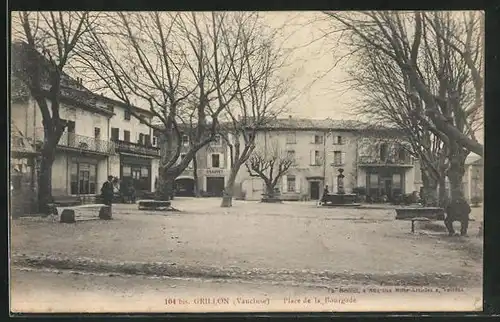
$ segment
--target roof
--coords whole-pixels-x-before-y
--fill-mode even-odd
[[[472,153],[466,158],[465,163],[466,165],[475,164],[482,164],[482,160],[483,160],[481,156],[480,156],[476,154]]]
[[[63,71],[61,82],[61,94],[63,98],[68,99],[95,109],[103,109],[110,113],[113,111],[105,107],[101,107],[96,104],[98,100],[103,100],[124,107],[128,106],[124,103],[93,92],[87,88],[80,82]],[[29,95],[28,88],[20,80],[24,62],[28,59],[27,52],[31,49],[27,43],[18,41],[12,43],[13,76],[11,81],[12,87],[12,98],[21,98]],[[45,68],[42,68],[42,86],[45,91],[49,90],[48,74],[45,72],[51,68],[49,61],[41,54],[37,51],[35,51],[39,61]],[[153,112],[135,106],[131,106],[136,110],[150,114]]]
[[[328,119],[318,119],[298,118],[291,117],[287,118],[280,118],[276,119],[263,127],[263,129],[276,130],[284,129],[311,130],[356,130],[367,129],[368,125],[363,122],[352,120],[335,120],[327,118]]]

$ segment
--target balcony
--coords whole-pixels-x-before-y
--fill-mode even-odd
[[[110,155],[115,153],[115,146],[113,142],[109,141],[96,139],[92,137],[85,136],[67,132],[64,132],[61,137],[57,145],[58,148],[66,150],[82,152],[101,154]],[[43,134],[43,129],[37,129],[37,135],[36,137],[37,147],[41,146],[44,135]]]
[[[362,166],[387,167],[413,167],[414,163],[413,158],[409,157],[402,158],[390,157],[384,160],[379,157],[369,156],[358,156],[358,165],[364,167]]]
[[[136,154],[150,156],[159,157],[160,155],[160,150],[158,147],[154,147],[150,145],[146,145],[142,144],[129,142],[120,140],[115,140],[114,142],[116,147],[116,151],[119,152],[123,152]]]

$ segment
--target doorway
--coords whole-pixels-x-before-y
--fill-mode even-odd
[[[320,196],[320,182],[318,181],[311,181],[310,184],[310,199],[313,200],[319,200]]]
[[[385,179],[384,182],[384,190],[383,195],[384,193],[387,197],[389,201],[392,200],[392,193],[393,195],[392,186],[392,180],[390,179]]]
[[[224,181],[224,177],[207,177],[206,180],[207,192],[209,196],[220,197],[224,196],[223,195],[224,187],[225,183]]]

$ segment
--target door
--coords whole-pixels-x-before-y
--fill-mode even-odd
[[[310,196],[311,200],[319,200],[320,196],[320,186],[318,181],[311,181],[310,184]]]
[[[79,177],[79,194],[89,194],[90,192],[89,186],[90,180],[90,171],[86,170],[80,170]]]
[[[75,139],[75,135],[76,125],[74,121],[68,121],[67,123],[68,141],[68,146],[71,147],[75,147],[76,144]]]
[[[224,181],[224,177],[207,177],[207,193],[211,196],[216,196],[221,197],[223,194],[224,186],[225,182]]]
[[[384,183],[385,194],[390,202],[391,199],[392,201],[392,180],[388,179],[386,179]]]

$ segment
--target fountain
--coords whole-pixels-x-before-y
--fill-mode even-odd
[[[357,202],[357,195],[352,193],[346,193],[344,186],[344,180],[345,176],[343,175],[344,169],[338,169],[339,174],[337,176],[337,193],[329,194],[324,194],[322,201],[323,201],[322,205],[325,206],[351,207],[355,207],[362,206]]]

